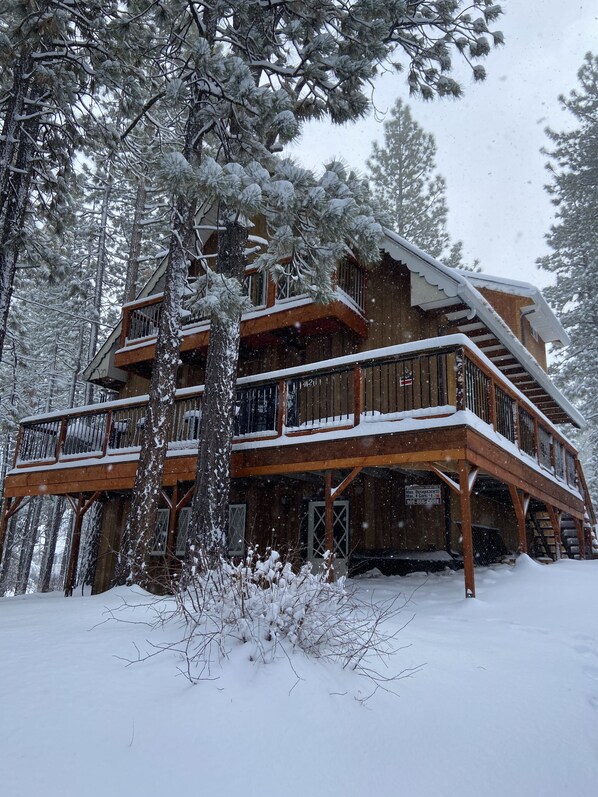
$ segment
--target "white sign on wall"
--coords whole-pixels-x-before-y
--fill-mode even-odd
[[[417,505],[436,506],[441,504],[441,485],[407,485],[405,488],[405,501],[407,505]]]

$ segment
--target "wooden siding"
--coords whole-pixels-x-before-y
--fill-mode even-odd
[[[514,334],[532,355],[543,369],[547,371],[546,344],[541,338],[535,339],[529,322],[521,313],[523,308],[530,307],[532,303],[529,297],[515,295],[480,287],[479,291],[506,323]]]

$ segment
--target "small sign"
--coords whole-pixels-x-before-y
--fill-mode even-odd
[[[400,377],[399,381],[400,387],[404,387],[413,385],[413,381],[414,379],[412,371],[405,370],[404,375]]]
[[[407,485],[405,488],[405,501],[407,505],[426,506],[436,506],[441,504],[441,485]]]

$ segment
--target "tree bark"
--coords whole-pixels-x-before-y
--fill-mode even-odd
[[[27,508],[27,517],[24,532],[22,539],[15,588],[15,595],[25,594],[27,590],[31,568],[34,549],[39,536],[39,524],[42,506],[42,501],[40,497],[34,497]]]
[[[48,527],[44,548],[38,583],[38,591],[44,593],[50,592],[51,578],[54,562],[58,536],[65,508],[65,499],[62,497],[57,497],[54,501]]]
[[[215,566],[221,554],[226,551],[228,531],[228,509],[230,486],[230,460],[232,444],[237,371],[240,337],[241,307],[227,315],[215,315],[211,321],[200,431],[200,439],[194,496],[191,510],[188,565],[192,569]],[[248,235],[247,228],[234,219],[225,219],[220,228],[218,247],[218,272],[242,283],[245,266],[245,251]]]
[[[17,530],[18,512],[10,518],[4,542],[3,553],[0,569],[0,596],[4,596],[7,591],[11,572],[13,568],[14,554],[17,541]]]
[[[137,185],[136,198],[127,266],[126,282],[124,292],[124,304],[133,301],[136,297],[139,272],[139,264],[141,253],[142,233],[143,231],[142,222],[145,210],[146,198],[147,194],[146,187],[145,178],[140,175]]]

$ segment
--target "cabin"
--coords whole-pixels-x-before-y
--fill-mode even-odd
[[[274,282],[247,264],[245,283],[253,307],[243,315],[235,413],[229,524],[230,555],[241,556],[249,543],[284,551],[297,560],[321,564],[327,551],[334,551],[336,572],[358,573],[376,567],[386,574],[464,567],[466,595],[475,596],[475,565],[501,561],[523,551],[547,563],[564,556],[582,558],[598,554],[594,533],[595,516],[577,451],[560,426],[582,427],[585,421],[547,375],[546,345],[567,346],[568,336],[536,287],[523,282],[450,269],[390,231],[385,232],[379,264],[366,270],[351,256],[338,264],[333,302],[321,305],[298,291],[291,279]],[[66,588],[75,584],[83,517],[97,500],[103,503],[102,528],[94,589],[98,593],[111,585],[138,459],[162,300],[163,267],[156,271],[136,300],[122,307],[122,319],[84,372],[86,380],[116,392],[113,401],[23,419],[13,469],[7,474],[0,532],[29,497],[40,493],[67,496],[75,513]],[[174,572],[183,556],[196,466],[209,321],[188,312],[182,319],[178,388],[151,560],[153,573]],[[216,251],[216,232],[204,229],[204,253]]]

